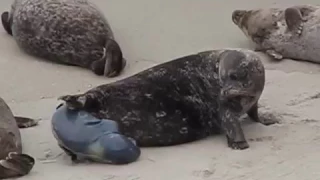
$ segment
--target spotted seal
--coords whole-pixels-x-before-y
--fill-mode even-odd
[[[22,151],[21,134],[20,136],[19,128],[26,128],[38,125],[36,120],[24,117],[14,116],[12,112],[9,107],[1,97],[0,99],[0,179],[12,178],[19,177],[29,174],[35,163],[34,158],[26,154],[23,154]]]
[[[95,5],[87,0],[15,0],[13,4],[10,12],[3,12],[1,17],[3,26],[7,33],[13,36],[19,47],[29,54],[58,63],[82,67],[92,70],[95,74],[110,77],[114,77],[120,74],[127,62],[124,60],[120,46],[115,40],[113,33],[105,17]]]
[[[84,111],[71,110],[64,104],[60,104],[57,109],[52,118],[52,131],[54,136],[58,142],[58,144],[71,158],[72,162],[77,163],[83,162],[83,160],[95,161],[96,162],[114,164],[127,164],[136,161],[140,155],[140,148],[136,146],[136,142],[132,139],[126,137],[119,132],[118,124],[114,121],[106,119],[97,119],[90,114]]]
[[[243,31],[246,36],[256,43],[256,50],[261,51],[267,54],[277,60],[281,60],[287,58],[297,60],[308,61],[316,63],[320,63],[320,44],[319,40],[320,34],[320,6],[310,5],[298,5],[285,8],[269,8],[246,10],[237,10],[233,11],[232,18],[233,22]]]
[[[101,85],[80,94],[62,96],[58,99],[65,101],[69,109],[84,110],[97,118],[114,120],[118,123],[121,133],[136,140],[138,146],[146,147],[175,145],[195,141],[216,133],[225,132],[229,147],[236,149],[245,149],[249,147],[239,122],[240,115],[248,114],[253,120],[267,125],[274,123],[258,117],[258,100],[264,88],[265,78],[265,72],[264,67],[258,54],[252,51],[243,49],[217,49],[186,56],[152,67],[127,78],[108,84]]]

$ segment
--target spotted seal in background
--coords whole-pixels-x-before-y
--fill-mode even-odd
[[[9,107],[1,97],[0,99],[0,179],[12,178],[19,177],[29,174],[35,163],[34,158],[26,154],[22,154],[22,148],[21,137],[20,133],[19,128],[26,128],[38,125],[35,120],[23,117],[14,116],[12,112]]]
[[[285,8],[270,8],[246,10],[235,10],[232,15],[232,20],[244,33],[250,39],[257,44],[256,50],[261,51],[267,54],[277,60],[281,60],[287,58],[298,60],[314,62],[315,63],[320,63],[320,10],[320,6],[310,5],[299,5]]]
[[[1,17],[3,26],[7,33],[13,36],[19,47],[29,54],[36,56],[55,62],[64,64],[73,65],[85,68],[90,69],[97,75],[104,75],[108,77],[114,77],[120,74],[126,64],[121,51],[119,44],[115,41],[113,33],[105,17],[94,4],[86,0],[15,0],[13,4],[10,12],[3,12]]]
[[[265,78],[265,70],[260,58],[255,52],[248,50],[221,49],[221,50],[206,51],[176,59],[150,68],[125,79],[96,87],[82,94],[61,96],[60,99],[65,101],[69,109],[84,110],[97,118],[115,120],[119,125],[120,132],[124,135],[135,140],[138,146],[170,146],[194,141],[222,131],[226,133],[229,147],[236,149],[244,149],[249,147],[239,121],[240,116],[246,113],[255,121],[268,125],[275,122],[264,120],[258,117],[258,100],[264,88]]]

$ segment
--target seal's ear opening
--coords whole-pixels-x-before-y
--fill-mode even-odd
[[[110,77],[114,77],[120,74],[120,73],[124,68],[126,65],[126,61],[123,57],[123,55],[121,49],[119,45],[116,41],[112,39],[108,39],[106,43],[105,50],[105,59],[106,59],[105,63],[104,72],[104,76]]]
[[[9,19],[9,12],[6,11],[2,13],[1,18],[3,27],[8,34],[12,36],[11,21]]]

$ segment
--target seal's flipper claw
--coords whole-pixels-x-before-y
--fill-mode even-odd
[[[249,148],[249,144],[246,142],[248,141],[236,142],[233,141],[227,137],[228,142],[228,146],[233,149],[236,150],[243,150]]]
[[[120,73],[124,68],[126,64],[126,60],[123,57],[121,49],[119,45],[116,41],[112,39],[108,39],[105,49],[105,59],[106,59],[105,63],[104,72],[104,76],[110,77],[114,77],[119,75]]]
[[[12,36],[12,32],[11,25],[9,18],[9,12],[6,11],[2,13],[1,18],[3,27],[8,34]]]
[[[285,20],[289,31],[290,31],[299,36],[302,34],[303,28],[303,24],[304,20],[301,13],[299,9],[291,7],[292,8],[287,8],[285,11]]]
[[[35,159],[30,156],[25,154],[9,153],[8,157],[4,160],[0,160],[0,179],[5,178],[11,178],[23,176],[29,174],[35,163]]]
[[[37,120],[25,117],[15,116],[15,119],[19,128],[27,128],[32,127],[38,125],[38,121]]]
[[[272,57],[274,59],[279,61],[283,59],[283,56],[274,50],[266,50],[265,53]]]

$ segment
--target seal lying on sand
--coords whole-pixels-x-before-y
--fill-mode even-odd
[[[285,58],[307,61],[318,63],[320,63],[320,10],[320,6],[310,5],[299,5],[286,8],[270,8],[246,10],[235,10],[232,15],[232,20],[244,33],[250,39],[257,44],[257,50],[265,53],[278,60]]]
[[[247,113],[253,120],[266,124],[272,124],[273,122],[263,122],[258,116],[257,102],[264,88],[265,78],[264,67],[259,57],[254,51],[244,50],[221,50],[207,51],[179,58],[153,67],[125,79],[96,87],[82,94],[62,96],[58,99],[64,100],[69,109],[84,110],[101,119],[109,119],[118,122],[121,134],[136,140],[138,146],[166,146],[180,144],[194,141],[224,130],[228,140],[229,147],[236,149],[244,149],[249,147],[239,122],[240,115]]]
[[[32,157],[26,154],[22,154],[22,150],[21,137],[19,130],[19,128],[24,128],[31,127],[37,125],[36,121],[28,118],[22,117],[15,117],[9,107],[1,97],[0,100],[0,179],[12,178],[26,175],[30,172],[34,165],[35,161]]]
[[[14,0],[11,11],[2,13],[2,23],[5,30],[14,37],[19,47],[29,54],[43,58],[54,62],[71,65],[74,65],[90,69],[97,75],[104,75],[108,77],[113,77],[118,75],[126,65],[126,61],[123,59],[122,52],[105,17],[98,9],[95,5],[86,0]]]
[[[135,141],[122,135],[119,131],[118,125],[115,121],[104,119],[97,119],[90,114],[84,111],[70,110],[63,104],[58,106],[52,118],[52,131],[54,136],[57,140],[60,147],[70,156],[72,161],[77,163],[83,160],[91,160],[97,162],[115,164],[127,164],[137,160],[141,153],[139,147],[137,147]]]

